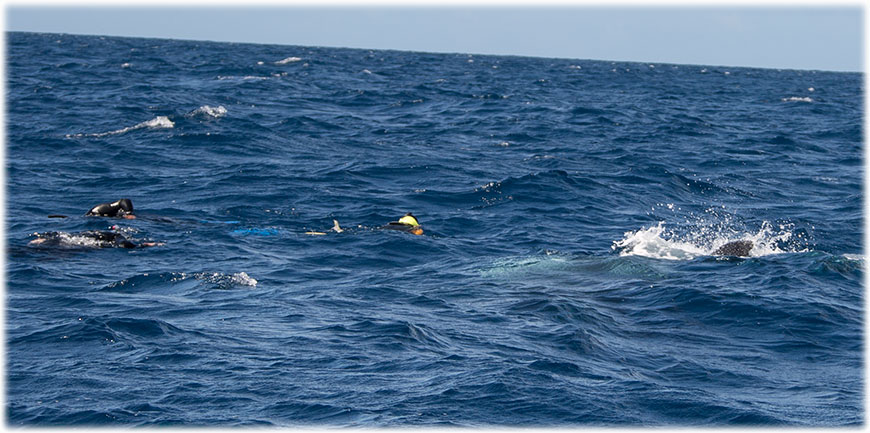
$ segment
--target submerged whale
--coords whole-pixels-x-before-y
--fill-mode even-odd
[[[753,241],[743,240],[729,242],[723,245],[714,251],[713,255],[748,257],[750,252],[754,246]]]

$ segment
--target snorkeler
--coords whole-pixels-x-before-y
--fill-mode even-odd
[[[142,242],[137,244],[127,239],[123,234],[109,231],[91,230],[87,231],[73,233],[57,232],[34,233],[37,238],[29,242],[28,245],[37,246],[86,246],[100,248],[141,248],[157,246],[164,244],[157,242]]]
[[[88,216],[119,217],[129,219],[135,219],[136,217],[133,213],[133,206],[131,200],[124,198],[111,203],[106,203],[100,204],[94,207],[84,215]]]
[[[411,213],[407,213],[397,221],[390,222],[386,225],[379,227],[381,229],[396,230],[418,235],[423,235],[423,230],[417,219]],[[341,233],[345,231],[343,228],[341,228],[338,221],[334,219],[333,222],[334,224],[331,230],[337,233]],[[305,235],[326,235],[326,231],[305,231]],[[363,225],[358,227],[363,228]]]
[[[409,212],[397,221],[391,222],[386,225],[381,227],[383,229],[397,230],[406,232],[417,235],[422,235],[423,231],[417,219]]]

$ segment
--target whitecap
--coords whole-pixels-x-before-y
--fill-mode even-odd
[[[204,105],[188,113],[188,116],[204,115],[210,117],[219,118],[225,116],[228,110],[223,106],[211,107],[213,106]]]
[[[240,285],[250,286],[252,287],[256,286],[258,282],[253,278],[249,276],[246,272],[240,272],[232,275],[231,277],[233,282]]]
[[[860,254],[850,254],[846,253],[848,254],[843,254],[842,257],[848,260],[862,262],[862,264],[866,260],[864,255]]]
[[[812,98],[808,97],[796,97],[792,96],[794,97],[784,98],[783,97],[782,102],[805,102],[809,103],[814,102]]]
[[[302,59],[298,57],[287,57],[287,58],[274,62],[276,64],[281,65],[296,62],[303,60]]]
[[[248,76],[217,76],[217,79],[221,81],[228,80],[241,80],[245,81],[250,80],[267,80],[271,77],[259,76]]]
[[[174,128],[174,123],[166,116],[158,116],[155,118],[137,125],[133,128],[138,128],[145,127],[158,129],[163,128]]]

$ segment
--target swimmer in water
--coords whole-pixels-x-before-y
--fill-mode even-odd
[[[88,242],[87,246],[93,246],[99,248],[141,248],[157,246],[164,244],[157,242],[142,242],[137,244],[129,240],[122,234],[109,231],[92,230],[74,233],[55,232],[35,233],[33,234],[38,237],[27,244],[34,246],[64,245],[69,246],[85,246],[82,242]]]
[[[390,222],[386,225],[379,227],[381,229],[395,230],[402,231],[416,235],[423,235],[423,230],[417,219],[410,213],[408,213],[397,221]],[[333,222],[334,224],[331,230],[337,233],[341,233],[345,231],[343,228],[341,228],[338,221],[334,219]],[[323,231],[305,231],[305,235],[327,235],[327,233]],[[358,227],[363,228],[363,225]]]
[[[383,229],[399,230],[418,235],[422,235],[423,231],[417,219],[410,213],[408,213],[397,221],[391,222],[386,225],[381,227]]]
[[[124,198],[111,203],[106,203],[100,204],[94,207],[84,215],[88,216],[118,217],[128,219],[135,219],[136,217],[133,213],[133,206],[131,200]]]

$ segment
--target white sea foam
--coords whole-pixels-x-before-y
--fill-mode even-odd
[[[624,256],[633,255],[672,260],[688,260],[705,254],[706,250],[688,242],[683,242],[672,239],[666,239],[664,226],[664,222],[660,222],[655,226],[631,232],[626,232],[622,240],[614,241],[612,248],[620,250],[620,255]]]
[[[74,234],[63,232],[58,232],[52,240],[47,236],[37,233],[33,233],[37,238],[29,242],[29,245],[37,246],[47,242],[54,243],[61,246],[68,247],[100,248],[107,245],[110,243],[101,241],[92,237],[79,234]]]
[[[622,257],[631,255],[670,260],[689,260],[702,256],[708,256],[726,243],[738,240],[752,240],[753,247],[749,254],[752,258],[776,254],[810,251],[805,245],[803,234],[796,234],[789,225],[780,225],[776,228],[766,220],[756,232],[739,233],[716,226],[699,227],[688,233],[680,234],[667,230],[664,221],[660,221],[657,225],[625,233],[623,239],[613,242],[612,249],[617,250]]]
[[[158,116],[155,118],[137,125],[133,128],[143,128],[143,127],[159,129],[162,128],[174,128],[174,123],[168,117],[164,116]]]
[[[179,282],[187,280],[191,278],[213,284],[224,289],[239,285],[244,286],[254,287],[259,283],[245,272],[240,272],[232,274],[225,274],[217,272],[202,272],[189,274],[181,272],[179,273],[173,273],[170,282]]]
[[[863,262],[862,263],[866,261],[866,259],[864,255],[860,254],[850,254],[846,253],[848,254],[843,254],[843,257],[848,260]]]
[[[69,246],[78,246],[92,248],[99,248],[105,245],[105,242],[99,240],[92,237],[67,233],[58,233],[58,240],[60,245]]]
[[[67,134],[65,138],[96,137],[104,137],[114,135],[123,134],[132,131],[146,128],[155,129],[174,128],[174,123],[166,116],[158,116],[153,119],[143,122],[133,126],[107,132],[99,133],[93,133]]]
[[[812,98],[808,97],[796,97],[792,96],[794,97],[783,98],[782,101],[785,102],[805,102],[809,103],[814,102]]]
[[[287,57],[287,58],[274,62],[275,64],[280,65],[296,62],[301,61],[302,59],[298,57]]]
[[[259,283],[255,279],[251,277],[245,272],[240,272],[232,275],[231,278],[236,284],[254,287]]]
[[[225,116],[228,110],[223,106],[211,107],[213,106],[204,105],[188,113],[188,116],[204,115],[210,117],[219,118]]]
[[[217,76],[217,79],[222,81],[225,80],[242,80],[246,81],[255,80],[267,80],[271,78],[266,76],[252,76]]]

